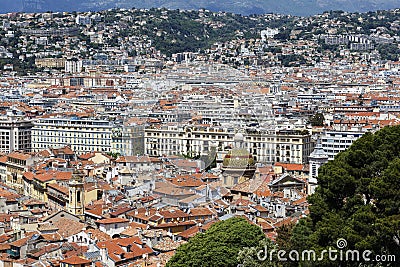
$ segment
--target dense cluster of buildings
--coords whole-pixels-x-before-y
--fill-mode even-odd
[[[318,169],[366,133],[400,123],[400,62],[382,61],[376,53],[341,47],[337,58],[331,54],[318,52],[318,41],[295,39],[299,32],[292,32],[293,37],[285,42],[273,39],[281,30],[265,29],[257,40],[235,40],[213,45],[204,55],[191,52],[173,55],[170,60],[163,59],[145,37],[132,39],[141,55],[129,56],[124,49],[126,39],[120,40],[121,48],[99,53],[79,53],[87,50],[84,43],[73,43],[82,26],[92,42],[100,43],[118,28],[105,29],[96,13],[65,16],[40,14],[25,14],[26,19],[39,19],[48,29],[27,30],[21,38],[24,46],[53,44],[62,47],[55,55],[37,53],[35,65],[50,70],[37,75],[17,76],[11,66],[4,67],[0,82],[0,266],[69,266],[164,266],[177,248],[198,233],[204,232],[214,223],[238,215],[261,227],[266,236],[275,240],[279,226],[294,223],[309,213],[306,197],[313,193],[318,184]],[[323,36],[325,44],[338,45],[356,42],[368,44],[372,37],[334,36],[336,24],[331,24],[331,35]],[[282,64],[281,55],[301,54],[309,64],[299,67]],[[26,21],[3,19],[3,28],[23,26]],[[49,27],[52,23],[67,22],[68,28]],[[271,46],[281,54],[271,52]],[[67,57],[49,58],[61,54]],[[263,56],[256,52],[265,49]],[[395,42],[396,36],[386,42]],[[147,58],[146,53],[155,53]]]

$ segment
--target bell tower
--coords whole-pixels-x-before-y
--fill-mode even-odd
[[[68,211],[69,212],[83,219],[84,215],[84,189],[83,174],[77,169],[75,169],[73,175],[73,176],[68,185],[69,185],[69,197],[67,209]]]
[[[328,155],[324,150],[322,146],[321,141],[322,140],[318,139],[317,144],[314,150],[310,155],[309,158],[309,168],[310,166],[309,175],[309,186],[308,193],[310,194],[314,193],[315,189],[317,185],[318,171],[321,166],[327,162],[328,162]]]

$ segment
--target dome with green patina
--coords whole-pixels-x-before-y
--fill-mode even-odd
[[[223,169],[242,169],[255,168],[255,163],[256,163],[252,155],[247,149],[243,148],[233,148],[224,158],[222,166]]]

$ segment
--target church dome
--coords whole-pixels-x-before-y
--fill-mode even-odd
[[[251,167],[255,167],[255,161],[252,155],[247,149],[241,148],[234,148],[224,157],[223,164],[223,168],[241,169],[245,169]]]
[[[244,141],[244,137],[242,133],[236,133],[234,137],[234,142],[242,142]]]

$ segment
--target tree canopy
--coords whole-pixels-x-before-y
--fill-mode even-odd
[[[218,222],[213,225],[204,233],[199,233],[187,243],[182,245],[177,249],[176,253],[166,265],[168,267],[198,267],[213,266],[236,267],[238,263],[238,258],[239,252],[245,247],[258,247],[261,241],[266,239],[262,231],[258,226],[250,224],[249,222],[242,218],[235,217],[224,221]]]
[[[400,126],[386,127],[374,134],[368,133],[358,140],[347,150],[337,155],[334,160],[320,167],[318,180],[319,186],[314,194],[309,197],[310,209],[310,216],[302,220],[293,229],[291,233],[285,249],[291,249],[302,250],[313,249],[318,252],[330,247],[337,248],[336,243],[338,239],[343,238],[347,241],[346,249],[356,249],[360,251],[370,250],[375,255],[395,255],[396,259],[400,259],[400,248],[399,244],[400,236]],[[333,262],[314,262],[315,266],[330,266]],[[355,262],[347,262],[347,266],[360,264]]]
[[[310,118],[310,122],[312,126],[323,126],[324,124],[324,117],[322,113],[316,113],[315,115]]]

